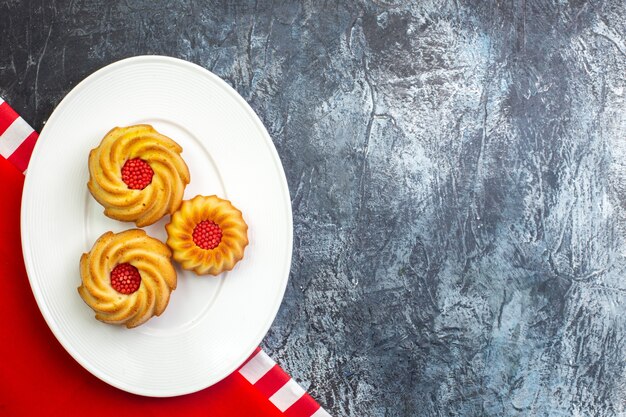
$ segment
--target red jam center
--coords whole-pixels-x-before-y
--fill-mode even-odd
[[[141,277],[137,268],[128,263],[123,263],[115,266],[110,275],[111,286],[120,293],[125,294],[131,294],[139,289],[141,282]]]
[[[194,229],[192,235],[194,243],[199,247],[206,250],[216,248],[222,240],[222,230],[214,221],[204,220],[197,224]]]
[[[140,158],[134,158],[126,161],[122,168],[122,180],[130,189],[141,190],[148,186],[151,183],[154,173],[149,164]]]

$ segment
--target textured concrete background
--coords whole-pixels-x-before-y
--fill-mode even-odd
[[[38,130],[59,101],[80,79],[110,62],[136,54],[157,53],[184,58],[204,66],[224,78],[252,105],[268,128],[284,164],[293,201],[296,240],[291,279],[281,310],[263,346],[306,388],[336,416],[626,416],[626,6],[623,1],[512,0],[495,2],[378,0],[374,1],[237,2],[141,1],[0,1],[0,93]]]

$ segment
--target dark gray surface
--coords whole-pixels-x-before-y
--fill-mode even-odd
[[[224,78],[252,105],[268,128],[286,169],[294,209],[295,241],[292,274],[282,307],[263,347],[335,416],[493,416],[544,415],[610,416],[626,414],[626,165],[626,5],[621,1],[424,1],[411,4],[404,1],[213,2],[91,1],[0,1],[0,93],[38,130],[63,96],[87,74],[113,61],[132,55],[158,53],[184,58],[204,66]]]

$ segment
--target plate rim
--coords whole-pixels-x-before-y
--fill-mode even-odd
[[[246,349],[244,355],[214,380],[209,380],[202,386],[191,389],[178,389],[172,388],[166,392],[154,392],[131,385],[115,378],[110,378],[92,365],[74,349],[55,321],[34,278],[34,255],[29,250],[31,238],[27,232],[26,211],[27,201],[33,181],[29,168],[26,172],[21,200],[20,215],[20,230],[23,259],[29,283],[39,309],[47,325],[57,340],[71,357],[90,373],[104,382],[119,389],[130,393],[148,397],[175,397],[200,391],[220,382],[239,368],[261,343],[274,321],[282,304],[289,280],[293,255],[293,216],[291,200],[286,174],[275,145],[265,126],[258,115],[241,95],[223,79],[209,70],[195,63],[182,59],[165,55],[149,54],[124,58],[105,65],[92,72],[73,87],[63,98],[48,117],[39,135],[45,139],[48,126],[53,125],[61,110],[92,81],[108,72],[127,65],[157,63],[182,66],[197,71],[223,88],[251,116],[255,125],[260,132],[271,155],[273,163],[279,174],[279,185],[285,198],[284,204],[288,215],[286,220],[288,252],[285,258],[285,264],[281,279],[280,291],[276,293],[277,297],[267,321],[264,325],[253,346]],[[33,149],[29,165],[38,158],[41,140],[37,140]]]

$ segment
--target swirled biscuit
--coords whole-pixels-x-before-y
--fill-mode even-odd
[[[248,227],[243,218],[241,212],[228,201],[213,195],[208,197],[204,196],[197,196],[190,200],[183,202],[179,210],[172,215],[171,220],[166,226],[168,235],[167,244],[172,250],[174,259],[181,264],[184,269],[191,270],[200,275],[207,274],[216,275],[224,271],[231,270],[239,260],[243,258],[245,248],[248,244],[247,231]]]
[[[82,284],[78,288],[78,292],[87,305],[94,310],[96,319],[106,323],[124,325],[128,328],[139,326],[154,316],[159,316],[165,309],[168,304],[171,292],[176,288],[177,278],[175,270],[171,262],[171,252],[165,244],[147,235],[143,230],[133,229],[116,234],[107,231],[95,243],[90,252],[82,255],[80,262],[80,269]]]
[[[133,125],[135,126],[113,128],[102,140],[99,146],[90,152],[88,161],[90,176],[88,187],[94,198],[105,208],[104,215],[117,220],[134,222],[140,228],[154,223],[167,214],[176,211],[181,203],[185,187],[190,181],[189,169],[180,155],[182,148],[170,138],[159,133],[151,125]]]

